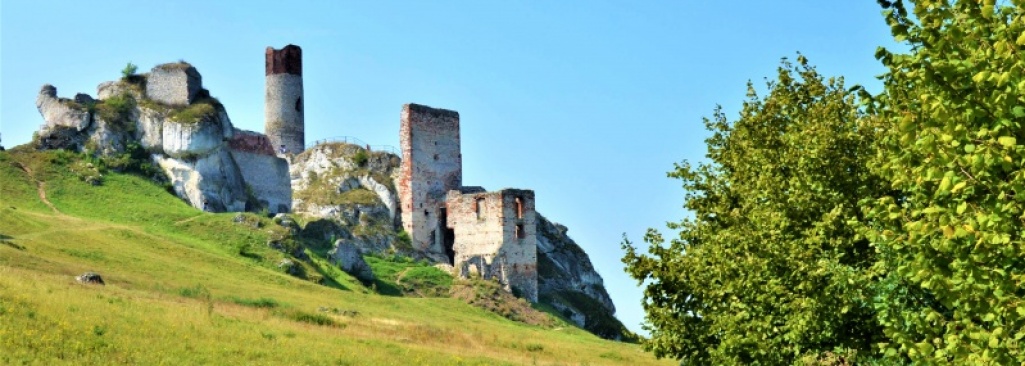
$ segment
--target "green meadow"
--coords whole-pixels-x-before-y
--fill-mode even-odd
[[[306,279],[285,274],[277,265],[286,256],[264,244],[287,230],[258,214],[214,214],[197,211],[145,177],[99,170],[76,154],[58,151],[39,152],[16,149],[0,153],[0,364],[28,365],[83,364],[410,365],[538,365],[675,364],[643,352],[639,345],[603,340],[554,317],[544,325],[522,324],[444,294],[453,283],[427,264],[379,257],[366,258],[380,276],[377,282],[365,284],[328,265],[323,255],[310,250],[311,261],[302,264]],[[79,284],[73,277],[91,270],[102,275],[107,285]],[[92,184],[101,173],[100,185]]]

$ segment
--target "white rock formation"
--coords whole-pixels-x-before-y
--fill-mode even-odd
[[[85,108],[74,108],[69,105],[69,101],[62,101],[57,96],[57,88],[49,84],[45,84],[41,89],[36,100],[36,105],[45,122],[41,129],[40,134],[44,135],[51,131],[57,127],[66,127],[75,129],[77,131],[83,131],[90,125],[91,121],[90,113]]]
[[[224,148],[220,148],[207,155],[194,160],[173,158],[162,155],[154,155],[155,161],[167,174],[177,195],[194,207],[208,211],[244,211],[246,202],[245,185],[242,176],[230,153]]]

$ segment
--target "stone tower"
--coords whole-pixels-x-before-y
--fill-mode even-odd
[[[460,190],[462,183],[462,164],[460,148],[459,119],[458,112],[413,104],[405,104],[401,111],[400,141],[402,156],[398,188],[400,201],[402,226],[410,235],[414,248],[429,255],[437,261],[451,262],[452,258],[446,254],[445,244],[447,231],[445,220],[446,193],[451,190]]]
[[[305,147],[304,130],[304,102],[302,71],[302,52],[300,47],[289,44],[280,50],[276,50],[271,47],[266,48],[266,55],[265,133],[273,144],[275,151],[280,152],[280,148],[283,144],[287,152],[295,154],[303,151]]]

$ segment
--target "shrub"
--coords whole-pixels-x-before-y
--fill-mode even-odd
[[[364,167],[369,159],[369,155],[366,150],[360,149],[354,154],[352,159],[355,164],[360,167]]]
[[[306,312],[299,310],[292,309],[285,311],[279,311],[275,312],[275,315],[298,322],[302,322],[321,326],[344,327],[345,325],[337,322],[332,318],[326,315]]]
[[[101,119],[111,124],[112,127],[128,132],[134,131],[135,125],[130,119],[132,110],[136,105],[135,99],[128,93],[108,98],[90,107],[90,109],[95,110],[97,116]]]
[[[232,297],[228,300],[236,304],[249,307],[260,308],[275,308],[281,306],[275,299],[263,297],[256,299],[251,299],[235,297]]]
[[[122,78],[126,80],[130,78],[136,74],[137,70],[137,66],[130,62],[128,62],[124,69],[121,71],[122,77]]]
[[[185,124],[191,124],[198,123],[206,119],[212,117],[216,112],[215,104],[208,101],[198,101],[184,108],[172,110],[168,115],[168,118],[172,121]]]
[[[209,298],[210,294],[209,290],[197,283],[194,287],[188,287],[179,289],[179,294],[184,297],[200,299]]]

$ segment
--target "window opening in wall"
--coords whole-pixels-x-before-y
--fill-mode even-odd
[[[515,232],[516,238],[521,239],[525,239],[526,235],[523,224],[517,224],[515,227]]]
[[[429,235],[429,243],[433,246],[436,242],[436,230],[432,230]]]
[[[516,197],[515,199],[516,207],[516,216],[519,220],[523,218],[523,203],[520,197]]]
[[[483,220],[483,216],[482,212],[483,212],[484,199],[482,198],[476,198],[474,202],[474,209],[476,214],[476,218],[479,220]]]
[[[295,108],[297,112],[302,112],[302,106],[301,97],[296,99]]]
[[[424,214],[425,216],[429,216],[429,212],[428,210],[424,210]]]
[[[439,155],[438,154],[434,154],[433,157],[434,160],[438,160],[439,159]]]

